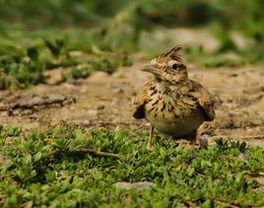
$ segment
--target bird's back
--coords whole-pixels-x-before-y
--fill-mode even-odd
[[[205,117],[205,121],[210,121],[214,120],[215,116],[215,110],[213,97],[211,95],[201,84],[194,80],[189,79],[188,81],[189,89],[190,87],[189,95],[195,98],[196,102],[203,112]]]

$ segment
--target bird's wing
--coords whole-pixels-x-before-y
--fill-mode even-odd
[[[202,85],[197,82],[193,80],[190,80],[190,82],[191,88],[190,93],[197,101],[197,102],[203,111],[205,116],[205,120],[207,121],[211,121],[214,120],[215,116],[214,106],[214,102],[212,97],[209,93]]]
[[[150,101],[151,96],[149,94],[149,90],[154,87],[155,87],[155,85],[153,81],[149,81],[144,87],[137,95],[134,100],[132,108],[132,113],[134,118],[139,119],[145,118],[145,104]]]

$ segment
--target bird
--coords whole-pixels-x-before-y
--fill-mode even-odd
[[[184,45],[178,45],[161,54],[161,55],[151,60],[150,64],[144,65],[141,69],[142,71],[151,73],[154,75],[154,79],[146,83],[142,89],[135,96],[132,106],[132,114],[135,119],[145,119],[150,123],[150,127],[147,145],[147,149],[152,149],[153,137],[153,131],[155,129],[162,133],[171,136],[174,140],[184,139],[191,142],[191,144],[196,144],[197,130],[202,123],[212,121],[215,119],[215,110],[213,97],[200,83],[188,77],[187,66],[184,60],[179,53],[183,49]]]

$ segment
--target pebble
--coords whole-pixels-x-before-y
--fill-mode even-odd
[[[122,182],[117,182],[112,185],[116,187],[116,188],[123,189],[143,189],[151,187],[155,184],[151,182],[138,182],[134,183]]]
[[[59,69],[49,70],[45,71],[44,75],[45,79],[44,77],[44,83],[45,83],[49,85],[56,85],[62,83],[64,80],[64,78],[61,73],[62,69],[63,68],[57,68]]]
[[[11,160],[9,159],[7,159],[9,158],[1,154],[0,155],[0,163],[1,165],[7,163],[11,163]]]
[[[105,105],[101,104],[99,104],[97,108],[97,110],[103,110],[105,107]]]
[[[98,111],[93,109],[91,109],[87,111],[87,114],[91,116],[96,116],[98,113]]]
[[[112,91],[115,93],[121,94],[124,93],[124,89],[122,88],[117,88]]]

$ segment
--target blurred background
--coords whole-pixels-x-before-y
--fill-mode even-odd
[[[188,45],[185,51],[186,59],[190,62],[202,67],[238,66],[263,63],[262,55],[264,51],[264,32],[263,28],[264,22],[264,2],[260,0],[231,0],[179,0],[175,1],[165,0],[113,0],[109,1],[103,0],[34,0],[30,1],[24,0],[0,0],[0,89],[15,88],[24,88],[45,81],[43,72],[61,67],[68,70],[63,71],[63,80],[85,78],[94,70],[101,70],[111,74],[118,66],[130,66],[133,62],[129,55],[138,53],[142,59],[155,56],[167,48],[182,43]]]

